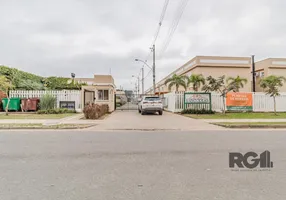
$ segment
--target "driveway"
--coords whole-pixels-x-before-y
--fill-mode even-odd
[[[92,129],[101,130],[219,130],[224,128],[215,126],[201,120],[188,118],[175,114],[167,112],[164,112],[162,116],[153,114],[143,115],[139,114],[138,111],[132,110],[126,111],[116,111],[108,117],[95,127]]]

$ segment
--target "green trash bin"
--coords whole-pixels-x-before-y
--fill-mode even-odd
[[[10,98],[10,102],[9,105],[8,110],[18,111],[22,108],[20,106],[21,102],[21,98]],[[5,110],[8,102],[8,99],[7,98],[3,98],[2,100],[3,110]]]

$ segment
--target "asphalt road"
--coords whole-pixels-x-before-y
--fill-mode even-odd
[[[220,131],[164,132],[101,132],[73,131],[67,132],[59,131],[9,132],[0,132],[0,200],[109,200],[113,199],[120,200],[196,200],[201,199],[208,200],[212,199],[237,200],[267,200],[271,199],[280,200],[286,200],[286,136],[285,131],[233,131],[224,130]],[[270,171],[231,171],[228,166],[229,152],[237,151],[242,152],[254,151],[259,153],[269,149],[274,166]]]

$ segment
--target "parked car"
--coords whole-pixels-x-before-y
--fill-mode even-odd
[[[154,113],[158,112],[160,116],[161,115],[163,114],[163,105],[162,101],[159,97],[155,96],[144,96],[142,100],[138,105],[138,112],[142,114],[143,115],[148,112],[149,113]]]
[[[123,101],[122,100],[119,96],[116,96],[116,106],[119,107],[123,105]]]

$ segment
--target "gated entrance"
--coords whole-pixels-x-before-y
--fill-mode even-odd
[[[124,94],[116,94],[115,96],[116,102],[115,100],[116,106],[116,110],[137,110],[138,108],[138,103],[140,102],[141,98],[142,95],[135,94],[130,92],[129,94],[126,90]]]

